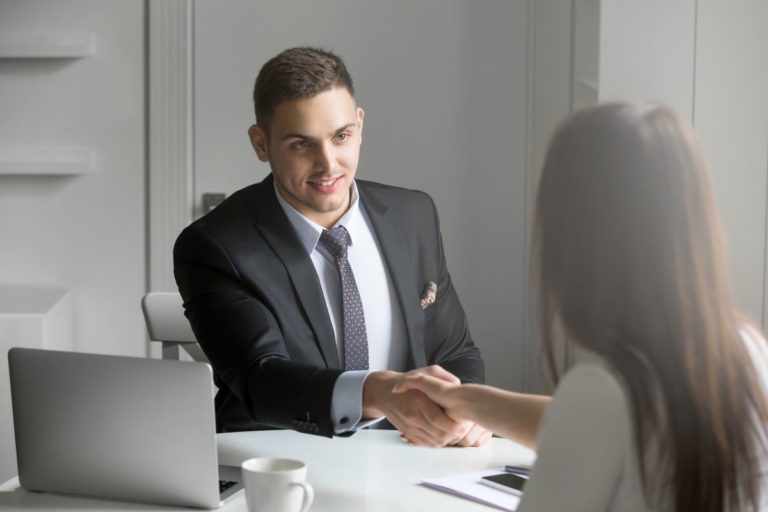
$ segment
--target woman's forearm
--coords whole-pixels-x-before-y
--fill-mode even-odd
[[[468,419],[501,436],[512,440],[532,449],[536,449],[539,425],[545,409],[551,400],[550,396],[515,393],[484,385],[474,384],[467,384],[456,389],[456,412],[462,417]]]

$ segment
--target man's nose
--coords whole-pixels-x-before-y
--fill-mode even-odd
[[[335,156],[333,147],[329,144],[318,145],[315,160],[315,170],[326,172],[332,170]]]

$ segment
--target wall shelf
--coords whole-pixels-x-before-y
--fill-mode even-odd
[[[0,31],[0,59],[17,59],[40,58],[73,59],[85,57],[93,54],[93,34],[83,31]]]
[[[11,347],[17,347],[71,351],[75,348],[74,337],[74,314],[72,293],[66,289],[55,287],[12,285],[0,284],[0,373],[0,418],[0,480],[6,479],[12,475],[18,474],[16,459],[12,418],[11,414],[5,412],[11,410],[10,386],[7,352]]]
[[[77,175],[93,171],[93,149],[80,147],[50,147],[28,146],[0,146],[0,175]]]
[[[67,296],[68,290],[63,288],[35,286],[9,285],[0,285],[0,318],[18,317],[27,319],[31,317],[44,317],[49,314],[58,303]]]

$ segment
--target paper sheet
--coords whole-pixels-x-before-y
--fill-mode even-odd
[[[421,480],[422,485],[440,490],[507,511],[515,511],[519,503],[520,498],[509,493],[479,483],[481,477],[505,472],[502,468],[466,473],[448,477]]]

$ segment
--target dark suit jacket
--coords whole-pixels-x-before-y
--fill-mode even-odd
[[[341,371],[334,334],[315,268],[278,202],[271,175],[263,181],[236,192],[209,213],[186,228],[178,237],[174,250],[175,277],[184,302],[185,311],[200,345],[212,364],[219,389],[216,398],[217,429],[221,432],[265,428],[288,428],[332,437],[334,431],[329,411],[333,387]],[[468,330],[466,318],[447,272],[437,214],[431,198],[425,193],[356,180],[361,203],[367,211],[401,307],[408,338],[410,368],[417,368],[438,363],[467,382],[483,382],[485,368]],[[426,282],[437,283],[437,301],[425,310],[420,308],[420,297]]]

